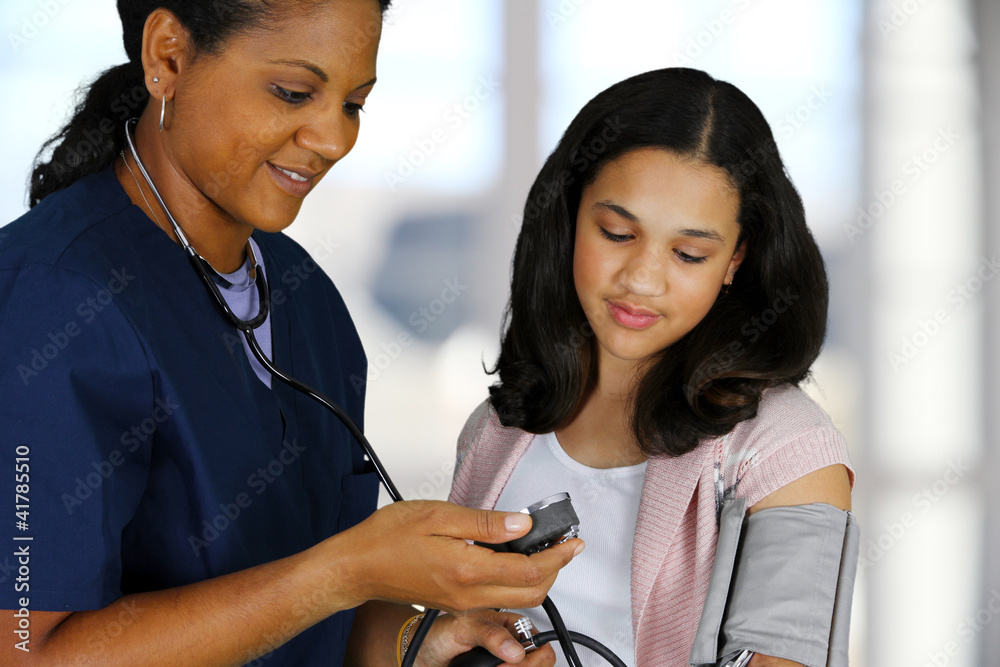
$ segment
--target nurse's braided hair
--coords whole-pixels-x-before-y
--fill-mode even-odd
[[[124,120],[141,115],[148,99],[141,59],[141,46],[146,18],[158,7],[171,11],[189,31],[195,49],[199,52],[216,53],[226,39],[279,17],[296,3],[279,0],[118,0],[117,6],[123,29],[123,41],[128,62],[106,70],[88,87],[80,89],[82,97],[70,122],[44,144],[36,157],[30,181],[29,206],[34,207],[46,196],[70,185],[80,178],[109,167],[125,145],[123,132]],[[391,5],[391,0],[378,0],[382,13]]]

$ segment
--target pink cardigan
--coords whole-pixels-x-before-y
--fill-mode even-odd
[[[756,418],[740,423],[729,435],[703,442],[694,450],[680,457],[660,456],[649,458],[632,551],[631,600],[637,666],[686,666],[705,599],[717,541],[717,514],[724,499],[746,497],[748,507],[786,484],[823,467],[840,463],[848,467],[852,486],[854,478],[844,439],[824,412],[798,388],[786,387],[766,391]],[[460,434],[456,472],[449,500],[463,506],[492,508],[533,435],[516,428],[503,427],[487,400],[474,411]],[[580,526],[584,539],[588,526]]]

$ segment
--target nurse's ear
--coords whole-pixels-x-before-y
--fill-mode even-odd
[[[147,17],[144,27],[141,53],[146,85],[150,98],[147,109],[159,115],[164,102],[169,102],[173,99],[179,78],[195,56],[193,44],[188,31],[174,13],[159,7]],[[166,116],[169,120],[169,108]]]

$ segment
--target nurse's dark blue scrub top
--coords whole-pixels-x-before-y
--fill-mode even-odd
[[[130,201],[109,169],[49,196],[23,217],[0,229],[0,481],[0,609],[85,610],[104,607],[124,595],[189,584],[295,554],[359,522],[376,509],[377,479],[343,426],[322,407],[275,380],[270,390],[255,376],[236,331],[222,318],[182,251]],[[282,234],[255,233],[271,285],[273,358],[276,365],[331,397],[361,423],[366,359],[355,328],[338,290],[301,247]],[[277,649],[265,665],[340,665],[353,612],[329,618]],[[28,548],[28,576],[18,577],[16,550]]]

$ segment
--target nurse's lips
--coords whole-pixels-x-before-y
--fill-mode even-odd
[[[279,167],[267,161],[267,165],[272,176],[279,187],[286,191],[290,195],[298,197],[305,197],[311,190],[314,184],[314,179],[317,173],[312,171],[300,168],[294,168],[294,169]]]
[[[625,302],[620,302],[608,301],[609,310],[613,318],[621,325],[633,329],[641,330],[652,326],[661,316],[651,310],[629,304]]]

